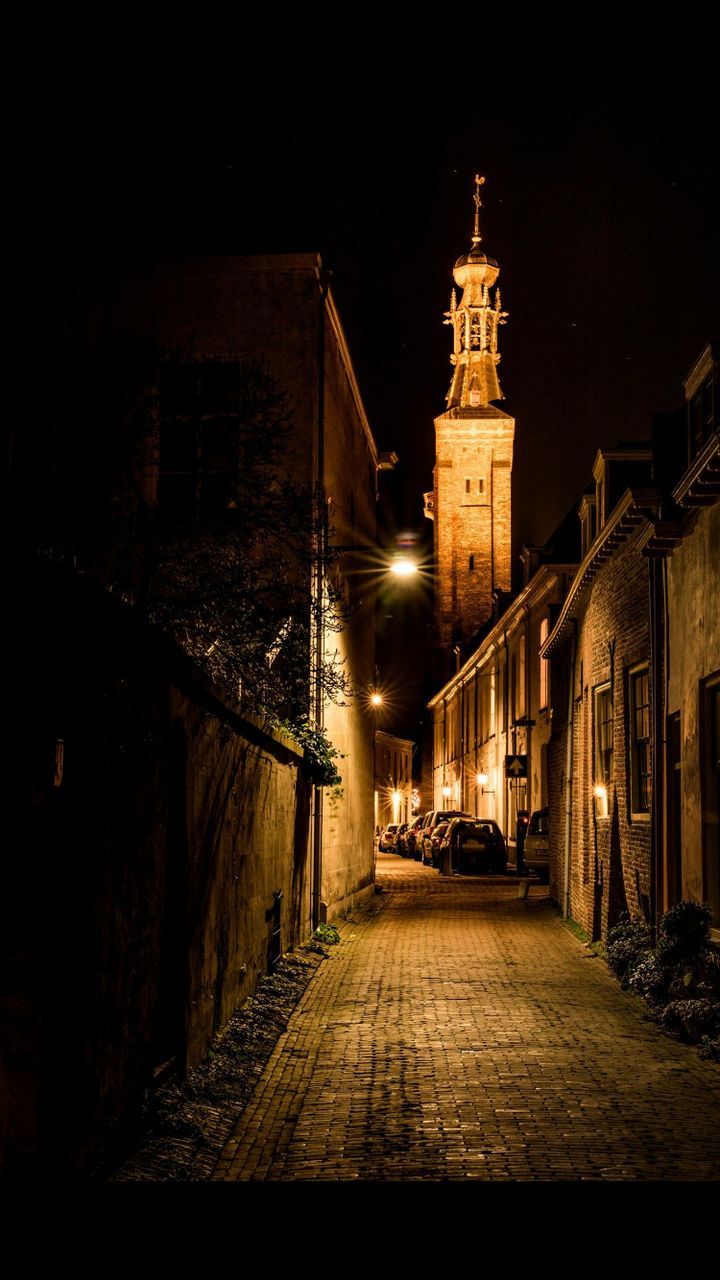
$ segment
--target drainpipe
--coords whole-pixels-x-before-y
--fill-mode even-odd
[[[503,645],[505,653],[505,663],[503,685],[503,715],[505,750],[505,755],[509,754],[510,750],[509,743],[509,673],[509,648],[506,628],[503,633]],[[504,814],[505,838],[507,843],[510,837],[509,822],[509,790],[510,782],[505,772],[505,763],[503,759],[502,764],[504,779]]]
[[[571,846],[573,807],[574,731],[574,717],[577,646],[577,621],[573,619],[570,662],[570,679],[568,697],[566,755],[566,793],[565,832],[562,909],[564,918],[570,918],[570,892]]]
[[[461,719],[460,748],[460,781],[461,785],[460,802],[460,810],[464,809],[465,751],[466,742],[465,739],[465,684],[461,681],[460,690],[460,715]]]
[[[528,722],[526,730],[527,777],[526,786],[526,805],[528,812],[528,817],[532,813],[533,807],[531,796],[532,770],[532,713],[531,694],[532,686],[531,677],[532,671],[531,648],[531,619],[530,608],[525,606],[525,698],[525,717]]]
[[[315,488],[316,552],[314,571],[314,589],[316,611],[314,645],[313,719],[318,729],[322,729],[324,722],[324,704],[322,684],[322,670],[324,639],[323,630],[323,599],[327,530],[327,511],[324,486],[324,414],[325,400],[324,369],[325,347],[325,305],[327,293],[327,285],[318,271],[316,354],[317,366],[317,390],[315,456]],[[313,791],[312,864],[312,926],[315,930],[321,921],[322,876],[323,868],[323,788],[315,784]]]
[[[651,741],[652,750],[651,783],[650,927],[654,939],[659,915],[662,908],[661,897],[665,880],[664,871],[664,751],[666,641],[665,626],[666,608],[664,571],[666,567],[664,558],[651,557],[649,563],[650,629],[651,668],[652,672]]]

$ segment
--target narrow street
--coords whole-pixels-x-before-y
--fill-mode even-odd
[[[620,989],[604,964],[564,927],[541,886],[533,885],[528,901],[518,900],[515,883],[470,878],[442,880],[436,872],[392,855],[379,855],[377,909],[343,925],[341,939],[304,994],[214,1172],[215,1180],[707,1180],[720,1178],[720,1067],[700,1060],[696,1051],[662,1035],[647,1017],[640,1001]]]

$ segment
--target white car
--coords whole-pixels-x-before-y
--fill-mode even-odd
[[[392,852],[394,845],[394,837],[398,830],[399,824],[389,824],[380,834],[378,847],[380,852]]]

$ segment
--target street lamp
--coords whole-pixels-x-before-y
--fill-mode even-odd
[[[415,561],[405,555],[398,555],[393,560],[389,567],[391,572],[397,577],[403,578],[412,576],[418,573],[418,567]]]

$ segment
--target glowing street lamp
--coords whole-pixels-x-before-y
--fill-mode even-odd
[[[398,555],[393,560],[389,567],[391,572],[397,577],[403,578],[415,575],[418,571],[418,567],[415,561],[405,555]]]
[[[481,771],[476,774],[476,782],[478,786],[485,786],[489,779],[487,773]]]
[[[383,699],[382,694],[376,691],[371,693],[370,698],[371,705],[374,707],[378,707],[382,705]]]
[[[450,786],[444,786],[442,789],[442,794],[445,799],[450,798],[452,792]]]

